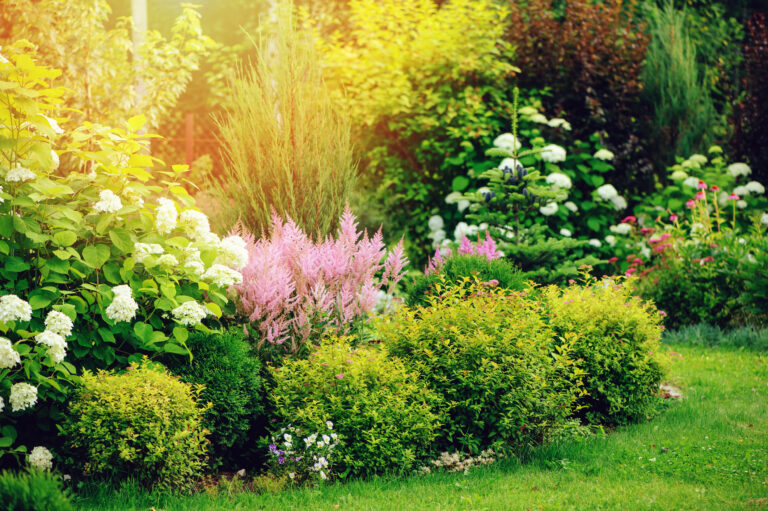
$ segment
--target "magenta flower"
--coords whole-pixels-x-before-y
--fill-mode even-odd
[[[637,269],[633,267],[631,267],[626,270],[625,274],[628,278],[630,276],[637,271]]]
[[[636,223],[637,220],[635,216],[627,216],[620,222],[623,223]]]
[[[344,377],[343,373],[341,373],[334,376],[338,379],[343,379]]]
[[[707,184],[702,180],[700,180],[697,186],[698,189],[701,190],[706,190],[707,188]]]
[[[695,201],[692,199],[691,199],[686,202],[686,208],[687,206],[690,210],[691,209],[694,207],[695,207]]]
[[[672,222],[676,222],[678,220],[678,216],[674,214],[672,214],[669,218],[670,221]]]
[[[736,200],[736,201],[740,200],[740,198],[737,194],[733,193],[732,193],[728,196],[728,200]]]
[[[697,193],[695,197],[695,200],[701,200],[705,199],[706,194],[702,191],[701,191]]]

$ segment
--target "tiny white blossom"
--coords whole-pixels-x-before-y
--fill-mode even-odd
[[[765,187],[760,183],[756,181],[751,181],[745,185],[747,190],[748,190],[752,193],[757,194],[764,194],[765,192]]]
[[[73,326],[73,322],[66,314],[53,310],[46,315],[45,324],[46,330],[54,332],[64,337],[68,337],[71,333]]]
[[[4,409],[4,400],[0,395],[0,411],[1,413]]]
[[[34,172],[27,168],[17,165],[15,168],[11,169],[6,173],[5,180],[8,182],[23,182],[34,179],[38,176]]]
[[[0,297],[0,321],[4,322],[13,321],[30,321],[32,313],[31,306],[25,301],[13,294],[11,294]]]
[[[569,132],[572,128],[569,122],[564,119],[558,118],[554,118],[549,120],[547,124],[551,127],[555,128],[562,127],[561,128]]]
[[[45,471],[50,471],[53,465],[52,463],[53,457],[52,453],[46,448],[41,446],[37,446],[32,449],[28,458],[29,465],[38,470]]]
[[[155,211],[155,224],[157,231],[161,234],[168,234],[177,226],[178,213],[176,209],[175,203],[171,200],[164,198],[158,200],[159,205]]]
[[[288,474],[290,479],[295,479],[296,474],[293,472],[291,472]]]
[[[632,226],[628,223],[620,223],[622,224],[615,225],[610,227],[609,230],[612,232],[617,233],[622,235],[626,235],[630,233],[632,229]]]
[[[768,226],[768,212],[764,213],[763,213],[761,217],[761,223],[767,226]]]
[[[326,480],[327,478],[327,477],[324,471],[322,470],[321,469],[319,473],[322,480]]]
[[[546,216],[550,216],[554,214],[558,211],[558,206],[555,202],[551,202],[546,205],[539,208],[540,213]]]
[[[324,434],[322,437],[324,442],[327,444],[329,444],[331,443],[331,439],[328,435]]]
[[[535,113],[529,116],[529,121],[541,124],[548,124],[548,120],[547,120],[546,116],[540,113]]]
[[[563,228],[559,231],[562,236],[567,237],[571,237],[572,235],[571,231],[567,229]]]
[[[578,212],[578,208],[575,203],[571,202],[573,201],[568,201],[563,204],[563,205],[570,211],[574,213]]]
[[[741,200],[737,201],[737,207],[740,209],[745,209],[748,205],[746,201],[744,200]]]
[[[14,384],[11,388],[9,399],[11,406],[11,410],[15,412],[27,409],[33,407],[37,402],[38,388],[24,382]]]
[[[589,241],[589,245],[594,247],[598,248],[602,246],[602,243],[597,239],[590,239]]]
[[[612,247],[615,246],[616,242],[616,240],[615,236],[611,235],[607,235],[605,238],[606,243],[608,243],[608,245]]]
[[[547,162],[554,163],[561,162],[566,160],[566,150],[560,146],[553,144],[549,144],[543,148],[540,154],[543,160]]]
[[[0,336],[0,369],[9,369],[21,363],[20,354],[14,349],[10,340]]]
[[[735,178],[741,176],[747,176],[751,174],[751,169],[746,163],[740,162],[736,162],[738,163],[733,163],[728,166],[727,169],[731,176]]]
[[[183,325],[188,326],[194,326],[200,323],[210,312],[207,308],[193,300],[183,303],[172,310],[173,317]]]
[[[603,148],[595,152],[593,156],[596,160],[597,159],[605,161],[609,161],[613,159],[614,155],[610,150]]]
[[[596,189],[597,194],[600,198],[606,201],[610,200],[618,195],[618,193],[614,186],[610,184],[605,184]]]
[[[329,430],[333,429],[334,424],[330,421],[326,421],[326,425]]]

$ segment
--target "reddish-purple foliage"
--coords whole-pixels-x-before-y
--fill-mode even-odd
[[[479,255],[484,256],[489,260],[496,259],[502,257],[502,253],[498,250],[495,242],[486,230],[486,238],[482,242],[478,236],[478,243],[474,244],[465,236],[463,236],[458,251],[459,255]],[[428,259],[428,262],[424,272],[428,275],[439,269],[443,265],[444,260],[438,248],[432,259]],[[450,250],[446,256],[450,256]]]
[[[239,298],[238,306],[259,329],[261,346],[264,342],[284,345],[288,351],[296,353],[310,339],[333,333],[346,333],[353,322],[367,315],[375,306],[379,290],[386,285],[389,293],[402,277],[407,260],[401,243],[387,254],[380,231],[370,238],[365,232],[358,232],[355,217],[347,207],[342,216],[336,240],[330,237],[319,243],[314,242],[289,218],[285,221],[273,214],[270,238],[258,239],[251,235],[244,234],[250,254],[248,265],[243,269],[243,284],[234,286]],[[383,274],[380,280],[375,276],[383,268]]]

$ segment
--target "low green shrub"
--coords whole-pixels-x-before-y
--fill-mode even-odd
[[[251,346],[237,330],[226,332],[192,334],[186,344],[193,354],[193,360],[176,356],[169,356],[163,361],[172,373],[187,383],[204,385],[199,397],[200,401],[213,403],[203,421],[203,426],[210,431],[211,451],[211,467],[236,470],[257,465],[261,459],[254,439],[264,435],[265,420],[263,366],[260,360],[252,353]]]
[[[69,493],[64,490],[60,479],[48,472],[37,470],[32,470],[26,473],[19,473],[4,471],[0,476],[0,511],[69,511],[74,509],[70,501]]]
[[[435,447],[439,449],[478,453],[488,447],[503,451],[516,450],[540,443],[567,424],[579,384],[570,387],[570,381],[577,380],[566,346],[556,352],[552,351],[552,333],[540,316],[537,304],[524,293],[514,293],[465,278],[458,284],[443,289],[430,299],[430,307],[402,308],[379,321],[376,333],[392,355],[401,358],[408,368],[421,374],[429,387],[445,399],[443,411],[448,415]]]
[[[133,363],[125,373],[117,374],[101,371],[97,373],[85,372],[70,404],[69,411],[60,429],[72,453],[68,462],[85,476],[118,480],[132,477],[146,487],[162,489],[181,489],[189,486],[206,466],[207,432],[202,426],[203,416],[208,407],[196,403],[202,389],[183,382],[145,361],[141,365]]]
[[[312,353],[308,360],[292,359],[273,371],[274,385],[271,396],[275,406],[274,412],[279,423],[307,431],[326,431],[326,421],[331,421],[340,441],[330,461],[340,475],[363,476],[391,472],[406,472],[414,468],[417,461],[428,457],[441,420],[436,410],[443,407],[438,397],[424,386],[415,373],[407,370],[401,361],[388,357],[386,353],[373,347],[353,347],[348,339],[332,339]],[[306,442],[302,439],[294,439],[294,443],[303,448]],[[293,455],[289,447],[285,455]]]
[[[420,275],[407,285],[405,303],[409,306],[428,304],[428,295],[436,283],[454,284],[466,277],[476,277],[482,281],[496,280],[501,288],[516,290],[523,290],[527,284],[521,272],[510,262],[504,259],[488,259],[484,256],[478,255],[456,255],[446,259],[440,270],[426,275]]]
[[[584,285],[574,284],[564,289],[552,286],[542,290],[541,296],[548,310],[548,322],[559,338],[575,337],[576,341],[572,346],[574,358],[578,359],[580,369],[585,373],[583,379],[586,393],[580,396],[577,402],[578,415],[591,423],[608,424],[623,424],[644,419],[652,413],[663,372],[659,357],[662,314],[651,304],[632,296],[632,286],[626,282],[617,282],[605,279],[602,283],[588,282]]]

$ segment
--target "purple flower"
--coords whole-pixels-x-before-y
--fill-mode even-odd
[[[278,463],[280,464],[284,464],[285,460],[285,457],[283,456],[279,456],[278,459]]]
[[[269,450],[271,453],[275,453],[277,452],[277,448],[275,444],[270,444],[269,446]]]

